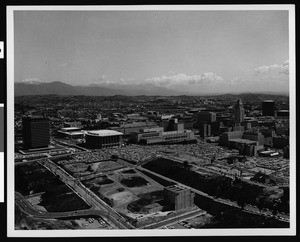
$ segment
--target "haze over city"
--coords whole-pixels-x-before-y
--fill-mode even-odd
[[[19,11],[14,14],[15,38],[15,82],[34,83],[59,81],[72,85],[96,85],[109,86],[119,84],[123,85],[134,84],[149,84],[160,87],[194,94],[232,92],[288,92],[289,88],[288,23],[288,11],[264,11],[259,11]]]

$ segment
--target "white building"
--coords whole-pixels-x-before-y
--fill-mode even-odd
[[[90,131],[86,132],[85,141],[86,139],[86,144],[88,147],[95,148],[104,148],[117,146],[121,146],[123,142],[122,138],[123,134],[123,133],[117,131],[111,130],[96,130],[94,131]]]

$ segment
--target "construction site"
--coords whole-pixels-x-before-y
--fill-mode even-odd
[[[289,178],[289,161],[280,157],[241,157],[236,150],[230,150],[198,140],[199,144],[189,144],[158,145],[150,147],[136,145],[100,150],[86,150],[54,157],[50,156],[22,163],[18,163],[16,171],[20,180],[18,184],[26,191],[23,195],[31,197],[25,197],[34,207],[43,213],[56,212],[68,212],[68,216],[79,216],[76,223],[80,227],[92,228],[101,227],[97,222],[80,222],[80,216],[74,212],[79,211],[82,216],[88,214],[100,213],[106,221],[108,228],[118,228],[118,217],[123,220],[125,228],[178,228],[191,226],[182,222],[198,218],[200,222],[197,226],[204,226],[216,212],[212,207],[237,209],[245,203],[252,213],[261,213],[259,209],[250,206],[260,206],[271,209],[265,216],[271,216],[274,202],[281,199],[278,209],[281,213],[288,213],[288,205],[283,199],[286,195],[285,187]],[[65,189],[62,185],[56,186],[61,188],[55,192],[42,190],[38,181],[45,179],[44,184],[48,183],[48,179],[57,181],[58,177],[65,185]],[[63,196],[68,197],[72,206],[65,204],[60,204],[57,198]],[[24,184],[29,184],[37,189],[29,190]],[[146,159],[141,159],[143,153],[148,154]],[[75,193],[71,193],[66,190],[69,186]],[[115,220],[111,223],[112,218],[110,214],[114,214]],[[288,215],[280,218],[288,219]],[[51,171],[52,179],[47,170]],[[166,226],[171,224],[176,224],[176,226]],[[28,179],[27,183],[21,181]],[[53,181],[48,184],[53,186]],[[104,204],[99,207],[99,202]],[[262,224],[266,222],[262,220]]]
[[[105,202],[117,212],[123,216],[135,226],[140,227],[169,218],[192,211],[201,211],[194,204],[194,198],[189,190],[185,188],[180,188],[184,191],[180,194],[167,188],[163,185],[149,177],[137,167],[126,161],[121,159],[110,159],[100,160],[105,157],[96,152],[89,154],[89,159],[82,159],[80,155],[75,155],[66,159],[55,159],[55,163],[62,168],[78,181],[79,181],[88,189]],[[171,188],[176,183],[169,183]]]

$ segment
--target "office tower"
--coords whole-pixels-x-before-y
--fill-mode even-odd
[[[242,101],[239,98],[235,104],[234,108],[235,122],[237,123],[241,123],[244,119],[244,115],[245,113]]]
[[[211,135],[214,136],[219,136],[220,134],[220,122],[216,122],[218,121],[214,122],[213,122],[210,124],[211,128]]]
[[[202,112],[198,112],[196,117],[196,121],[197,123],[201,122],[205,122],[209,123],[217,121],[216,120],[216,113],[208,111],[200,111]]]
[[[275,114],[275,102],[272,100],[264,100],[262,103],[262,115],[265,116],[274,116]]]
[[[48,118],[46,118],[38,116],[27,116],[29,117],[25,117],[22,119],[23,129],[23,148],[26,149],[42,148],[47,147],[50,143],[50,122]]]

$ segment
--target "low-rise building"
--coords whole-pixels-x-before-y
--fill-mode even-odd
[[[148,128],[152,128],[157,127],[159,126],[155,123],[153,122],[133,122],[135,123],[130,123],[122,124],[118,127],[111,127],[108,129],[120,132],[124,134],[124,136],[129,136],[134,132],[139,132],[144,129]]]
[[[282,149],[283,148],[289,145],[289,137],[287,136],[275,136],[277,137],[273,137],[273,147],[276,148]]]
[[[280,119],[289,119],[289,110],[277,110],[277,118]]]
[[[84,137],[84,133],[80,128],[76,127],[63,127],[65,128],[61,128],[58,132],[57,130],[57,136],[62,138],[71,139],[83,139]]]
[[[121,146],[123,142],[122,138],[123,134],[123,133],[112,130],[97,130],[95,131],[88,131],[85,136],[86,144],[87,147],[94,148],[100,148],[98,149],[112,147],[117,146]]]
[[[272,150],[265,150],[267,151],[263,151],[259,152],[259,156],[266,157],[276,157],[280,155],[280,153],[276,151]]]
[[[132,133],[130,140],[130,141],[134,143],[147,144],[169,143],[174,143],[188,141],[196,141],[196,139],[194,135],[194,132],[190,130],[171,131],[165,132],[163,131],[163,127],[158,127],[156,128],[144,129],[141,131]]]
[[[264,137],[261,133],[257,132],[249,131],[242,132],[244,131],[233,131],[231,132],[226,132],[220,135],[219,138],[219,145],[229,147],[227,148],[237,149],[241,155],[256,156],[258,150],[263,149],[264,141]]]

